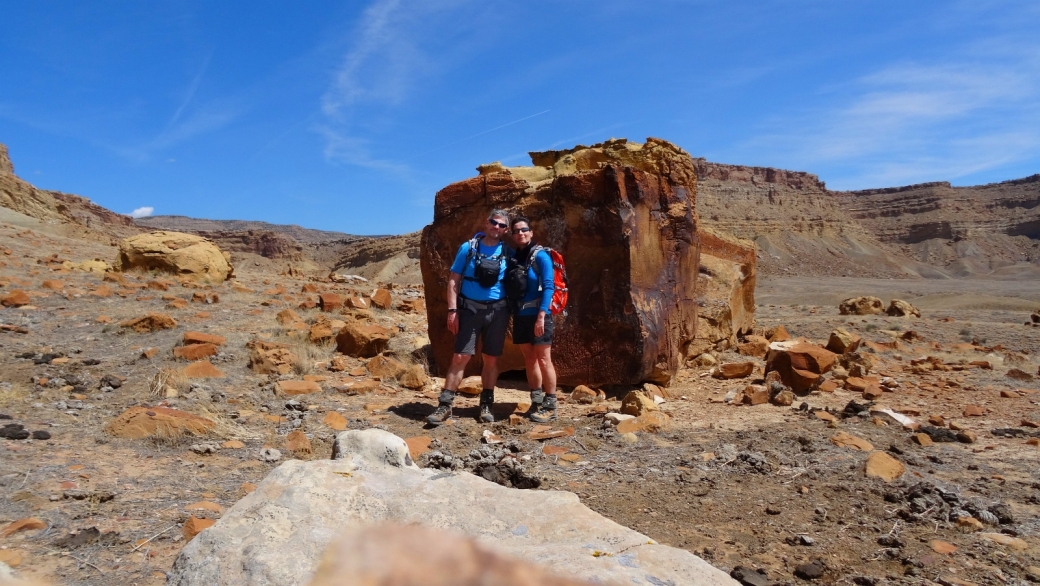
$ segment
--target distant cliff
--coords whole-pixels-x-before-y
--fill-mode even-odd
[[[921,276],[935,278],[986,276],[1001,278],[1040,278],[1040,175],[975,187],[954,187],[945,182],[846,192],[830,190],[813,174],[766,168],[719,164],[697,159],[698,187],[698,211],[702,221],[756,242],[760,253],[759,270],[765,274],[840,275],[872,277]]]
[[[41,220],[56,220],[70,222],[88,227],[103,225],[131,227],[133,223],[130,217],[116,213],[93,203],[87,198],[55,191],[40,190],[17,176],[5,145],[0,144],[0,206],[4,207]]]

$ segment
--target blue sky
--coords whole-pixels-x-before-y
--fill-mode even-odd
[[[579,1],[378,0],[373,2],[170,1],[162,2],[9,2],[0,21],[0,141],[9,147],[18,174],[40,187],[76,193],[123,214],[150,206],[155,213],[224,219],[252,219],[360,234],[404,233],[430,222],[434,193],[450,182],[473,176],[479,163],[530,164],[526,152],[594,143],[612,137],[662,137],[712,161],[803,170],[817,174],[834,189],[856,189],[943,180],[966,186],[1040,173],[1040,2],[835,2],[830,0],[773,2]]]

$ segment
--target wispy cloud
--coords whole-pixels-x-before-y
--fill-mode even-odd
[[[154,211],[154,207],[150,206],[145,206],[134,209],[130,214],[131,217],[136,219],[141,218],[148,217],[152,215]]]
[[[180,105],[176,110],[167,125],[167,129],[171,128],[178,121],[185,110],[192,101],[199,87],[211,61],[211,57],[207,57],[204,61],[198,73],[191,82]]]
[[[785,165],[794,162],[805,168],[832,168],[838,172],[826,178],[832,187],[851,188],[962,177],[1033,158],[1040,147],[1040,50],[1035,47],[1019,47],[1008,55],[1009,45],[1004,43],[998,56],[977,47],[954,59],[933,63],[913,62],[895,63],[852,81],[835,93],[847,93],[835,106],[806,114],[775,121],[787,129],[757,138],[747,145],[753,150],[774,151]]]
[[[459,30],[448,30],[444,18],[469,0],[453,0],[435,3],[417,2],[406,3],[401,0],[376,0],[363,13],[351,36],[352,40],[335,73],[328,89],[321,98],[321,111],[325,118],[312,128],[326,139],[324,154],[328,160],[363,167],[407,173],[408,168],[403,162],[390,160],[373,154],[372,128],[393,119],[395,109],[402,106],[417,94],[417,89],[441,68],[444,55],[432,60],[427,46],[459,34]]]

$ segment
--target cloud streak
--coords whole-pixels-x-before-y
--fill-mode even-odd
[[[907,62],[893,64],[851,81],[843,90],[849,94],[834,107],[777,121],[789,130],[760,136],[746,145],[753,150],[770,151],[786,165],[793,163],[802,168],[833,168],[833,175],[825,178],[833,188],[852,188],[963,177],[1031,159],[1040,147],[1040,53],[1036,47],[1022,47],[1009,56],[1007,43],[999,55],[977,50],[951,60],[931,63]]]
[[[180,118],[184,111],[192,101],[199,87],[211,61],[211,57],[207,57],[204,61],[199,73],[195,76],[189,85],[184,98],[181,104],[177,109],[167,124],[167,129],[171,128]]]
[[[129,214],[131,217],[137,219],[151,216],[154,211],[154,207],[150,206],[144,206],[135,209]]]

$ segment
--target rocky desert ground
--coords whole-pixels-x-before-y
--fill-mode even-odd
[[[780,248],[776,234],[760,244],[754,328],[685,362],[669,386],[629,385],[563,389],[559,421],[536,427],[519,414],[526,409],[527,387],[520,371],[503,374],[494,425],[478,424],[476,396],[461,398],[453,424],[431,429],[422,420],[434,407],[441,380],[427,375],[428,337],[423,288],[407,248],[377,241],[345,267],[369,267],[371,280],[327,278],[328,270],[296,271],[280,251],[233,249],[234,278],[210,285],[154,270],[106,272],[88,260],[116,264],[119,238],[141,229],[101,231],[42,213],[30,215],[7,207],[0,216],[0,558],[24,578],[63,584],[163,584],[181,548],[288,459],[327,459],[336,432],[377,427],[405,438],[419,466],[467,471],[515,489],[572,491],[590,508],[657,541],[693,552],[745,584],[1023,584],[1040,579],[1040,287],[1021,271],[1000,280],[948,251],[936,271],[970,265],[962,278],[927,279],[897,271],[924,265],[875,235],[866,261],[823,237],[811,241],[811,227]],[[765,374],[767,344],[790,337],[843,351],[820,385],[807,392],[778,397]],[[842,300],[865,296],[908,301],[921,316],[839,314]],[[991,271],[1036,259],[1000,260],[992,250],[984,256]],[[826,248],[835,266],[805,262]],[[356,348],[375,343],[382,352],[372,359]]]

